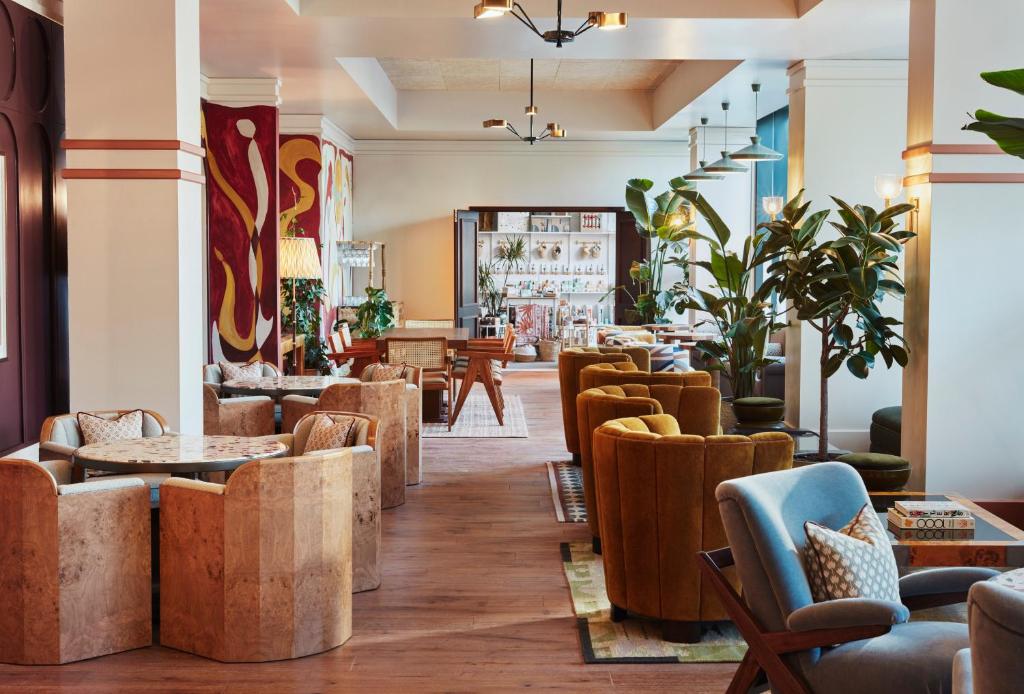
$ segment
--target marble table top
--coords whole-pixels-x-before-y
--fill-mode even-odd
[[[990,579],[990,581],[1011,589],[1024,593],[1024,569],[1016,569],[1001,574]]]
[[[222,392],[265,394],[289,393],[318,394],[331,385],[343,383],[358,383],[359,379],[343,377],[312,375],[314,376],[288,376],[266,377],[228,380],[221,384]]]
[[[139,472],[189,472],[233,469],[248,461],[281,456],[287,451],[286,445],[271,438],[257,438],[226,436],[185,435],[166,435],[86,445],[75,450],[74,459],[76,463],[92,469]]]

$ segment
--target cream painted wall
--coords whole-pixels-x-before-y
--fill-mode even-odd
[[[425,319],[453,317],[453,210],[473,206],[496,205],[579,206],[624,206],[625,181],[635,176],[654,180],[657,187],[689,170],[689,153],[686,141],[631,143],[589,142],[544,142],[532,147],[518,142],[360,142],[355,157],[354,173],[356,238],[387,242],[388,286],[390,296],[404,302],[405,317]]]

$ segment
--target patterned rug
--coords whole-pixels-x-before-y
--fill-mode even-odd
[[[582,471],[580,467],[574,465],[569,461],[553,461],[546,464],[556,518],[558,522],[567,523],[586,523],[587,519],[582,480]]]
[[[466,401],[457,421],[449,433],[445,423],[424,423],[422,436],[426,438],[529,438],[523,405],[519,396],[506,394],[505,399],[504,427],[499,425],[489,400],[482,390],[478,393],[472,391]]]
[[[681,662],[739,662],[748,648],[731,622],[706,623],[700,643],[694,644],[678,644],[662,641],[660,622],[631,617],[619,623],[610,621],[610,605],[606,593],[601,559],[593,553],[589,542],[572,542],[561,544],[563,564],[577,620],[584,660],[588,664],[657,664]]]

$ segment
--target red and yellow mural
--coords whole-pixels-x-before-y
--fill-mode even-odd
[[[209,353],[211,361],[248,361],[263,360],[279,364],[278,222],[278,110],[268,106],[233,108],[204,102],[202,108],[208,205]]]
[[[279,153],[281,211],[279,227],[281,235],[285,235],[294,219],[302,230],[302,235],[313,238],[320,244],[321,213],[319,184],[321,172],[321,158],[320,139],[314,135],[281,135]]]
[[[322,142],[322,163],[321,188],[323,192],[321,235],[323,253],[326,299],[324,309],[324,326],[330,326],[334,322],[335,307],[340,306],[343,296],[342,273],[338,261],[337,241],[353,240],[353,159],[351,154],[328,140]],[[348,288],[351,293],[354,288]],[[362,292],[361,286],[357,291]]]

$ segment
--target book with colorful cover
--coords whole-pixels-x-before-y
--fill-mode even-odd
[[[887,514],[889,524],[901,529],[937,529],[960,530],[972,530],[976,527],[974,517],[934,516],[922,516],[908,517],[895,508],[889,508]]]
[[[899,528],[890,523],[889,530],[898,541],[934,541],[938,540],[953,541],[962,541],[974,539],[974,529],[968,529]]]
[[[909,500],[895,501],[895,508],[903,515],[907,517],[933,516],[950,517],[971,517],[970,511],[963,505],[955,501]]]

